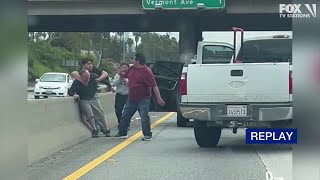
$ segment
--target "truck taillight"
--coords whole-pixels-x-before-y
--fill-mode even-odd
[[[181,95],[187,95],[187,73],[183,73],[181,76],[180,83],[180,91]]]
[[[289,74],[289,94],[292,94],[292,72],[290,69]]]

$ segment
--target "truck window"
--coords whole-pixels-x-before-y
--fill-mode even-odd
[[[243,43],[243,44],[242,50],[243,52],[239,54],[237,59],[242,61],[244,63],[253,63],[274,62],[288,62],[292,65],[292,39],[268,39],[264,40],[257,40],[247,41]]]
[[[205,45],[203,49],[202,64],[208,64],[225,63],[230,63],[231,60],[233,55],[233,49],[229,47],[225,46],[211,45],[207,45],[206,47]]]
[[[174,77],[178,76],[181,72],[180,73],[181,67],[180,63],[166,62],[160,62],[162,63],[158,63],[154,64],[153,68],[152,69],[153,74],[156,75],[170,77]]]

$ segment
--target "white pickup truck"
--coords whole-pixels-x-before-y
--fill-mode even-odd
[[[291,35],[266,36],[247,39],[243,41],[243,32],[242,30],[241,48],[236,49],[235,45],[225,43],[211,42],[199,42],[197,52],[196,64],[189,64],[187,69],[182,74],[180,82],[180,90],[181,98],[178,113],[184,121],[194,118],[194,132],[197,143],[200,147],[216,147],[220,139],[222,128],[228,128],[233,129],[233,133],[237,133],[237,128],[259,128],[282,127],[290,126],[292,119],[292,45],[292,39]]]

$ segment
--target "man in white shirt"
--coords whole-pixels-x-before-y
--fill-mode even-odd
[[[128,98],[128,79],[123,77],[125,75],[129,68],[129,64],[125,63],[122,63],[119,68],[120,68],[118,72],[114,77],[113,84],[116,88],[115,106],[115,111],[118,121],[119,125],[121,119],[123,110]]]

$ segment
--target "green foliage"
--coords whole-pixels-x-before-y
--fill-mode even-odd
[[[122,51],[123,46],[121,42],[122,42],[121,40],[116,38],[117,37],[112,37],[112,38],[108,40],[105,44],[103,48],[103,54],[102,58],[105,59],[109,59],[109,58],[117,62],[120,62],[122,58]]]
[[[137,45],[139,41],[140,37],[142,33],[138,32],[133,32],[134,37],[135,41],[135,49],[137,52],[138,45]]]
[[[40,61],[34,60],[32,65],[30,66],[29,67],[28,72],[28,76],[29,80],[34,80],[40,78],[41,75],[47,72],[49,72],[52,70],[48,67],[47,67],[39,62]]]
[[[80,53],[80,50],[90,50],[90,45],[91,33],[73,32],[61,32],[58,37],[60,38],[53,39],[51,42],[51,46],[56,47],[63,48],[69,51],[70,52]]]
[[[132,40],[134,39],[128,38],[126,43],[127,43],[129,48],[128,51],[131,52],[132,52],[133,48],[134,41]]]
[[[102,61],[102,62],[99,68],[100,68],[105,71],[108,72],[109,76],[114,76],[116,74],[116,70],[113,65],[110,61]]]
[[[155,33],[144,33],[142,34],[141,35],[141,43],[138,47],[138,51],[144,53],[148,62],[153,62],[161,60],[168,60],[169,57],[170,59],[171,60],[177,60],[179,59],[170,58],[179,53],[179,49],[177,40],[175,38],[171,38],[168,34],[164,35],[160,35]]]
[[[68,72],[67,69],[63,68],[61,63],[65,60],[76,60],[81,58],[80,54],[76,54],[69,51],[63,48],[56,47],[52,47],[45,41],[40,41],[38,42],[29,42],[28,65],[29,69],[28,74],[28,78],[29,80],[33,80],[39,78],[43,73],[51,71],[56,72]]]
[[[79,64],[81,67],[81,58],[88,56],[94,59],[94,65],[99,64],[100,68],[106,71],[111,75],[115,75],[114,63],[119,63],[122,61],[123,51],[123,38],[124,33],[118,32],[115,36],[111,36],[109,32],[48,32],[28,32],[28,38],[29,42],[28,45],[29,50],[28,59],[28,80],[34,80],[40,77],[43,73],[51,71],[56,72],[70,72],[80,67],[63,67],[62,62],[66,60],[79,60]],[[125,42],[128,47],[128,51],[131,55],[136,51],[144,53],[147,59],[147,62],[152,62],[160,60],[177,60],[177,55],[179,52],[178,43],[175,38],[171,38],[168,34],[164,35],[160,35],[155,33],[141,33],[135,32],[133,39],[129,38]],[[97,54],[92,53],[94,50]],[[129,61],[128,57],[125,58]]]

